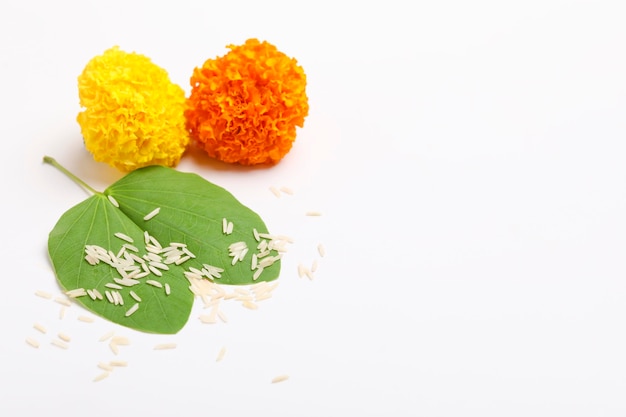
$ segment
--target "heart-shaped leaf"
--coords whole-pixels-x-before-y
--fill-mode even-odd
[[[193,303],[193,295],[189,288],[191,279],[210,279],[220,284],[243,285],[277,279],[280,271],[280,248],[258,215],[238,201],[231,193],[193,173],[184,173],[162,166],[152,166],[138,169],[126,175],[101,193],[92,189],[59,165],[53,158],[45,157],[45,161],[62,170],[95,194],[65,212],[49,234],[48,249],[58,282],[68,295],[93,312],[116,323],[145,332],[170,334],[178,332],[188,320]]]

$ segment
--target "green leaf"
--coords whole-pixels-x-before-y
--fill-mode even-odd
[[[219,284],[244,285],[278,279],[280,268],[280,257],[262,219],[227,191],[195,174],[181,172],[162,166],[150,166],[133,171],[110,186],[102,193],[96,191],[67,171],[51,158],[45,157],[45,161],[57,167],[94,194],[63,214],[49,235],[48,250],[58,282],[65,291],[79,303],[96,314],[124,326],[147,332],[169,334],[178,332],[189,319],[194,297],[190,289],[190,279],[210,279]],[[234,253],[229,249],[232,245],[240,247]],[[225,231],[232,222],[232,232]]]

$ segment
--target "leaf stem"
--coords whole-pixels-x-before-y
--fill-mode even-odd
[[[46,163],[50,164],[58,169],[68,176],[68,177],[81,186],[94,194],[100,194],[99,192],[86,183],[69,171],[55,160],[54,158],[48,156],[44,156],[43,161]]]

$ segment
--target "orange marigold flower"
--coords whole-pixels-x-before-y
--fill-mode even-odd
[[[192,88],[185,113],[191,138],[212,157],[230,163],[238,163],[243,165],[274,164],[281,160],[290,150],[296,137],[296,127],[302,127],[309,110],[306,88],[306,75],[295,59],[288,57],[268,42],[249,39],[242,46],[229,45],[230,52],[221,57],[207,60],[201,68],[195,68],[190,81]]]
[[[90,60],[78,78],[78,88],[80,104],[84,109],[77,117],[87,150],[91,152],[96,161],[103,162],[127,172],[148,165],[174,166],[178,164],[189,142],[189,135],[185,125],[184,113],[186,102],[185,93],[181,87],[171,82],[166,71],[156,65],[147,57],[136,53],[127,53],[114,46]]]

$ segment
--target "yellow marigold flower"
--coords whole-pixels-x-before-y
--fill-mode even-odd
[[[249,39],[242,46],[229,45],[230,52],[221,57],[207,60],[201,68],[195,68],[190,81],[192,88],[185,113],[191,138],[212,157],[230,163],[238,163],[243,165],[274,164],[281,160],[290,150],[296,137],[296,127],[302,127],[309,110],[306,88],[306,75],[295,59],[289,57],[267,42],[261,42],[256,39]]]
[[[80,104],[84,109],[77,116],[87,150],[92,153],[96,161],[103,162],[127,172],[144,166],[153,165],[176,166],[180,160],[189,142],[189,135],[185,125],[185,93],[181,87],[171,82],[166,71],[153,63],[145,56],[134,53],[127,53],[114,46],[90,60],[78,78],[78,85]]]

